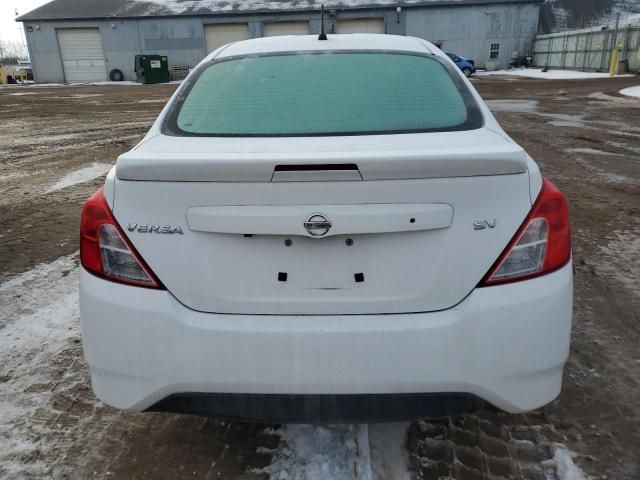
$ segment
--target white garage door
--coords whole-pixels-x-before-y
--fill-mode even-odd
[[[98,28],[79,28],[75,29],[58,29],[57,33],[62,59],[66,81],[70,83],[103,81],[107,79],[105,56],[103,48],[101,36]]]
[[[370,19],[353,19],[337,20],[336,33],[342,34],[357,33],[376,33],[385,34],[384,18],[372,18]]]
[[[244,23],[239,23],[235,24],[227,24],[205,25],[205,37],[207,54],[226,44],[247,39],[250,38],[248,24]]]
[[[268,36],[291,35],[309,35],[309,23],[305,21],[292,21],[290,22],[265,22],[263,25],[263,36],[268,37]]]

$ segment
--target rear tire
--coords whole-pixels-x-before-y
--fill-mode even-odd
[[[120,82],[124,80],[124,76],[122,72],[117,69],[115,69],[110,72],[109,76],[110,80],[116,82]]]
[[[468,67],[466,67],[462,69],[462,71],[466,77],[471,77],[473,73],[472,69]]]

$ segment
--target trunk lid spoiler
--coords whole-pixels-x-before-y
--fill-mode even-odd
[[[118,159],[116,173],[118,180],[178,182],[260,182],[322,180],[327,181],[354,180],[361,181],[443,178],[518,174],[527,171],[527,155],[521,147],[488,128],[465,132],[394,135],[350,137],[274,138],[199,138],[181,137],[178,143],[174,137],[160,135],[149,140],[136,149],[123,155]]]

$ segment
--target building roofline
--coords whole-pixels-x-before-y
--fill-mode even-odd
[[[301,8],[265,9],[242,9],[227,11],[200,13],[189,12],[181,13],[138,15],[112,15],[90,16],[37,16],[39,8],[16,18],[15,22],[62,21],[118,20],[158,19],[163,18],[223,17],[246,15],[277,14],[287,14],[320,12],[319,8],[302,7]],[[546,0],[460,0],[453,2],[449,0],[425,0],[408,3],[404,2],[374,3],[362,5],[344,5],[333,7],[327,7],[328,10],[349,11],[374,10],[385,10],[400,7],[409,9],[414,8],[458,7],[480,5],[536,4],[543,4]]]

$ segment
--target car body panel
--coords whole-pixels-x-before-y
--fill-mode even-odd
[[[554,399],[560,391],[563,364],[567,359],[571,325],[572,267],[568,266],[544,277],[513,284],[477,289],[456,307],[442,312],[396,315],[316,316],[217,315],[197,312],[183,306],[169,292],[132,288],[100,279],[83,270],[81,274],[81,313],[85,354],[91,370],[94,389],[99,398],[112,406],[133,411],[142,411],[169,395],[182,392],[256,393],[269,394],[360,394],[452,392],[470,392],[500,408],[513,413],[534,409]]]
[[[154,182],[115,181],[116,199],[113,213],[132,243],[164,285],[185,305],[198,311],[241,314],[361,314],[419,312],[447,309],[458,303],[473,290],[499,256],[530,210],[529,176],[524,173],[515,175],[405,180],[342,182]],[[317,213],[327,215],[332,222],[339,224],[338,204],[354,209],[378,204],[402,209],[406,227],[434,221],[435,211],[420,217],[409,213],[407,205],[449,205],[454,212],[451,225],[446,228],[388,233],[388,224],[372,219],[368,221],[368,233],[359,233],[355,224],[336,225],[339,235],[315,239],[302,227],[308,217]],[[260,228],[245,223],[246,231],[237,233],[190,229],[187,220],[192,208],[214,208],[221,214],[232,215],[241,206],[258,209],[268,217],[279,217],[289,227],[280,234],[273,231],[275,220]],[[179,235],[159,235],[151,231],[127,230],[134,225],[178,226],[184,233]],[[474,231],[474,221],[497,221],[497,226],[486,231]],[[358,273],[365,274],[364,283],[353,280]],[[279,281],[280,272],[289,274],[286,282]]]

